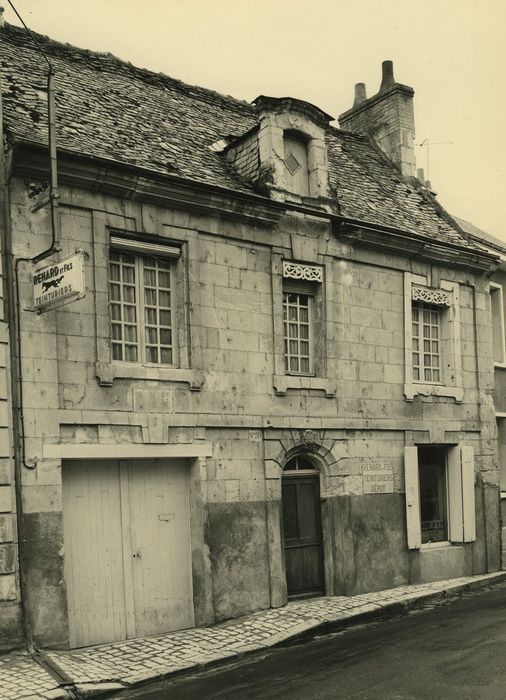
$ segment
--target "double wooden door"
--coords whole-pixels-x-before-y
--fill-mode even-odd
[[[283,523],[286,579],[288,596],[292,597],[316,595],[324,593],[323,549],[322,540],[319,477],[315,476],[284,476],[282,483]]]
[[[184,461],[170,460],[153,460],[115,461],[114,460],[66,461],[63,468],[63,500],[65,573],[69,613],[70,644],[75,647],[161,633],[193,626],[193,606],[187,468]]]

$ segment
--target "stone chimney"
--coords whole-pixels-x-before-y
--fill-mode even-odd
[[[382,79],[380,88],[377,94],[367,100],[365,84],[359,82],[355,87],[355,100],[352,108],[339,116],[339,123],[341,128],[370,136],[382,150],[399,168],[403,175],[414,177],[416,168],[414,148],[415,129],[414,120],[413,102],[414,90],[410,87],[395,82],[392,61],[382,61]]]

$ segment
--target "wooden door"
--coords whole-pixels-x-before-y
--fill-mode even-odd
[[[298,476],[290,477],[284,476],[282,486],[283,520],[285,563],[288,597],[316,595],[324,593],[323,550],[322,543],[319,480],[319,476]]]
[[[70,646],[76,647],[126,638],[125,596],[124,581],[120,491],[118,463],[114,461],[91,461],[69,462],[64,465],[63,478],[64,564],[69,614]]]
[[[184,462],[172,463],[157,461],[147,469],[142,467],[142,463],[132,461],[128,465],[128,482],[133,599],[135,615],[135,636],[145,636],[190,627],[194,624],[191,568],[187,470]]]
[[[76,647],[165,632],[193,625],[193,606],[187,470],[184,461],[137,461],[127,462],[91,460],[65,462],[63,470],[63,499],[65,566],[69,614],[70,646]]]

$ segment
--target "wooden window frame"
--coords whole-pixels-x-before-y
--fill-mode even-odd
[[[505,330],[504,307],[504,297],[503,286],[494,282],[490,282],[491,311],[493,342],[492,349],[494,360],[494,366],[505,368],[506,366],[506,349]],[[499,305],[500,313],[498,318],[500,330],[502,357],[501,361],[496,361],[494,347],[494,320],[492,300],[492,294],[498,294],[499,298]]]
[[[285,344],[285,373],[288,375],[303,376],[314,376],[314,293],[304,290],[296,291],[296,286],[290,285],[290,289],[284,288],[283,292],[284,338]],[[295,308],[297,312],[297,319],[289,319],[289,309]],[[308,322],[302,321],[300,317],[302,309],[307,309]],[[290,342],[297,342],[298,351],[295,353],[290,353]],[[307,355],[301,353],[301,343],[305,342],[308,344],[308,351]],[[290,334],[290,326],[294,325],[297,327],[297,335],[293,337]],[[301,327],[307,327],[308,336],[304,339],[301,335]],[[301,363],[307,359],[308,367],[307,371],[301,370]],[[293,369],[290,367],[292,359],[295,359],[298,369]],[[297,297],[296,303],[291,303],[288,297],[291,295]],[[301,297],[307,297],[307,305],[301,303]]]
[[[177,337],[174,266],[170,259],[173,255],[161,256],[158,249],[163,246],[156,246],[155,254],[149,255],[149,249],[145,245],[140,253],[112,242],[111,251],[121,256],[119,261],[113,261],[109,255],[109,303],[110,309],[114,303],[111,296],[111,286],[118,283],[111,279],[111,267],[117,262],[122,270],[123,266],[122,255],[129,255],[133,258],[134,281],[131,285],[135,290],[135,301],[131,304],[136,310],[136,320],[131,325],[136,328],[137,360],[112,357],[112,362],[116,362],[153,367],[164,367],[171,368],[177,366],[178,356],[176,341]],[[146,285],[145,280],[146,262],[150,260],[155,260],[158,272],[158,262],[163,262],[169,275],[170,306],[165,309],[171,313],[171,324],[170,329],[172,345],[168,346],[158,343],[158,354],[160,359],[162,352],[162,348],[170,348],[172,355],[172,362],[150,362],[147,356],[148,349],[147,336],[147,325],[145,312],[148,305],[144,300]],[[112,329],[116,322],[110,313],[111,331],[111,354],[112,356],[114,343]],[[159,341],[161,327],[157,325],[158,332],[157,336]],[[123,338],[120,343],[123,348],[127,344]],[[120,299],[120,306],[123,314],[123,298]],[[155,288],[158,296],[160,289],[157,284]],[[119,280],[120,288],[123,289],[122,279]],[[153,307],[160,311],[161,307],[158,305]]]
[[[418,301],[412,301],[412,333],[413,381],[416,382],[436,384],[443,384],[442,379],[442,366],[441,345],[442,341],[441,334],[444,310],[444,308]],[[437,314],[437,322],[433,323],[430,317],[429,323],[425,323],[424,313]],[[425,327],[429,327],[429,336],[425,337]],[[433,352],[433,343],[437,343],[437,352]],[[424,347],[427,341],[429,344],[429,349],[427,353]],[[418,364],[415,364],[415,355],[419,356]],[[416,336],[414,330],[417,325],[418,334]],[[437,338],[433,335],[435,328],[437,331]],[[438,374],[438,379],[433,378],[436,371]],[[415,320],[415,310],[417,311],[418,319]],[[430,358],[427,364],[425,359],[427,356]],[[435,358],[437,359],[437,364],[433,363]],[[419,376],[414,376],[418,370]],[[430,373],[431,377],[427,377],[427,373]],[[415,342],[419,343],[415,348]]]

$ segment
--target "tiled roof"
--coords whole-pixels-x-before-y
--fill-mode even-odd
[[[254,108],[248,103],[133,66],[110,55],[84,50],[35,35],[54,66],[57,95],[57,144],[60,149],[119,162],[240,192],[251,192],[252,188],[219,153],[208,147],[225,137],[242,135],[258,123]],[[470,248],[474,246],[432,196],[416,181],[406,180],[382,153],[365,137],[329,127],[327,134],[331,184],[335,188],[343,216],[410,232]],[[8,136],[43,143],[47,142],[47,117],[45,92],[47,66],[25,31],[9,24],[0,31],[0,48],[5,124]]]
[[[477,227],[473,224],[456,216],[452,216],[466,234],[468,234],[475,240],[479,242],[484,246],[491,246],[498,251],[502,253],[506,253],[506,242],[501,240]]]

